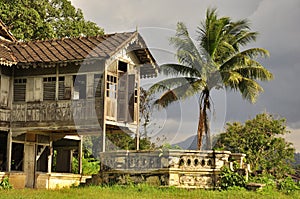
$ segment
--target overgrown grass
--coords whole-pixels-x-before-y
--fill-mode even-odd
[[[241,190],[233,189],[225,191],[200,190],[200,189],[191,190],[174,188],[160,188],[141,184],[139,185],[117,186],[118,185],[102,187],[100,186],[95,186],[79,188],[75,188],[55,190],[41,190],[29,189],[15,190],[17,189],[9,190],[0,190],[0,198],[14,198],[21,199],[23,198],[38,199],[42,198],[45,199],[49,198],[54,199],[64,198],[68,199],[84,198],[93,199],[91,198],[125,199],[137,199],[142,198],[157,199],[162,198],[171,199],[175,199],[202,198],[210,198],[214,199],[225,198],[230,198],[234,199],[238,198],[249,199],[259,199],[263,198],[266,199],[270,198],[283,199],[295,199],[300,198],[300,191],[297,191],[290,194],[286,194],[282,192],[272,190],[253,192],[242,189]]]

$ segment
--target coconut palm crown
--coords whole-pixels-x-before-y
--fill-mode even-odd
[[[175,36],[170,38],[170,42],[177,50],[176,56],[178,60],[179,64],[164,64],[159,67],[163,74],[171,77],[154,84],[150,89],[150,93],[162,93],[161,97],[154,102],[161,107],[165,107],[174,102],[180,100],[193,96],[197,96],[199,100],[199,117],[197,133],[198,139],[197,145],[199,150],[201,149],[203,135],[206,135],[207,148],[211,150],[209,123],[207,111],[211,111],[211,99],[210,94],[212,89],[223,89],[239,91],[243,98],[255,104],[258,95],[264,90],[257,81],[270,81],[273,77],[272,73],[255,60],[259,57],[269,57],[269,52],[262,48],[251,48],[245,49],[246,45],[256,40],[258,33],[251,31],[248,20],[243,20],[233,21],[228,17],[218,17],[216,9],[208,9],[206,13],[206,18],[197,29],[197,37],[194,44],[185,25],[182,21],[177,24],[177,30]]]

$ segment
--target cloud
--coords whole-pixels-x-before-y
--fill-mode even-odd
[[[214,99],[217,101],[216,112],[217,117],[221,115],[225,121],[231,120],[236,120],[243,121],[250,118],[259,113],[265,111],[282,116],[287,118],[288,123],[296,129],[300,128],[300,94],[299,90],[300,80],[300,62],[299,58],[300,52],[300,28],[299,24],[300,14],[300,0],[254,0],[250,1],[230,0],[204,0],[200,1],[196,0],[185,1],[177,0],[166,0],[162,1],[156,0],[151,1],[145,0],[103,0],[99,1],[95,0],[72,0],[72,3],[83,10],[86,19],[94,21],[100,26],[104,28],[106,32],[120,32],[129,30],[133,30],[138,26],[141,33],[157,60],[161,63],[174,61],[174,49],[169,46],[168,38],[173,35],[178,21],[186,23],[190,31],[193,35],[197,26],[205,17],[205,10],[209,7],[217,7],[220,16],[229,16],[235,20],[246,18],[250,19],[252,30],[257,31],[261,34],[258,39],[252,46],[265,48],[270,51],[271,55],[270,59],[262,60],[263,65],[267,67],[275,76],[274,80],[266,83],[262,83],[265,92],[259,96],[258,102],[253,105],[243,100],[239,93],[227,92],[225,100],[217,95]],[[194,105],[187,103],[182,104],[187,114],[182,114],[179,118],[177,114],[172,114],[167,117],[175,123],[183,122],[179,132],[195,132],[195,127],[189,124],[197,124],[197,111]],[[299,137],[294,138],[299,141]]]

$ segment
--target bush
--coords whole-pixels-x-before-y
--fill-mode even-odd
[[[300,187],[295,183],[291,177],[288,177],[278,182],[278,189],[288,194],[297,190],[300,190]]]
[[[12,189],[12,186],[9,182],[8,178],[6,176],[0,183],[0,191],[2,189],[6,190],[7,189]]]
[[[236,172],[231,171],[228,167],[223,167],[221,171],[220,180],[220,187],[225,190],[227,190],[232,187],[245,187],[246,181],[245,177]]]

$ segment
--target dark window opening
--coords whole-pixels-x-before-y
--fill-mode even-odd
[[[7,132],[0,132],[0,172],[2,171],[6,171],[7,159]]]
[[[24,144],[18,143],[12,143],[12,147],[11,162],[11,170],[19,171],[23,171],[23,167],[24,151]]]
[[[127,72],[128,66],[127,68],[128,64],[127,63],[120,61],[119,62],[118,67],[118,71]]]
[[[48,157],[50,153],[49,148],[48,146],[38,145],[37,146],[37,155],[36,153],[37,159],[37,171],[43,172],[47,172],[48,168]]]
[[[73,100],[74,99],[86,99],[86,75],[76,75],[78,76],[73,76],[74,86]]]

